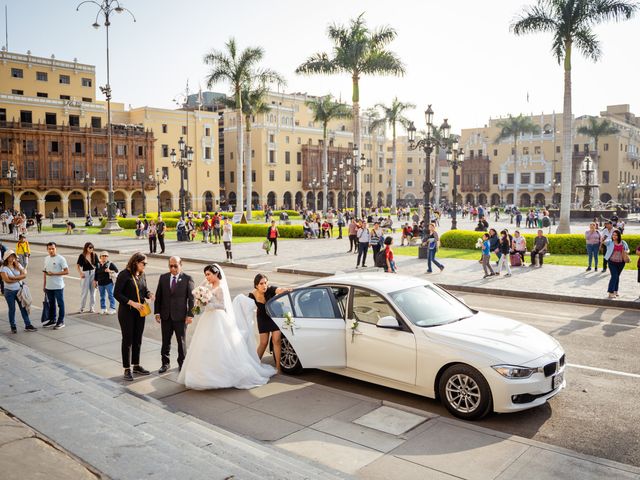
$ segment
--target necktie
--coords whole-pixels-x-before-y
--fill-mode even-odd
[[[172,279],[170,287],[171,292],[174,292],[176,287],[176,276],[172,276]]]

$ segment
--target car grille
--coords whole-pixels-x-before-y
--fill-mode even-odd
[[[565,362],[565,355],[563,354],[561,358],[560,358],[558,362],[553,362],[548,364],[543,367],[545,377],[548,377],[554,374],[564,366]]]

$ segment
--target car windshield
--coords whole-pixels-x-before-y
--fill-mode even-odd
[[[422,327],[429,327],[453,322],[472,316],[475,312],[447,292],[439,288],[432,285],[423,285],[391,293],[390,296],[396,305],[407,318],[411,322],[417,326]]]

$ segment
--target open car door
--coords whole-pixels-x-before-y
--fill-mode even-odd
[[[327,287],[309,287],[295,290],[272,298],[266,305],[267,311],[296,352],[303,368],[336,367],[346,367],[345,322],[331,288]],[[291,313],[291,322],[286,320],[287,313]]]

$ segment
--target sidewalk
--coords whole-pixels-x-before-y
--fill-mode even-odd
[[[614,301],[607,298],[607,287],[610,276],[608,272],[585,272],[583,267],[545,265],[541,268],[521,267],[514,268],[512,277],[501,276],[484,279],[481,265],[475,261],[447,258],[441,261],[446,267],[444,271],[427,275],[430,280],[451,290],[521,297],[532,299],[573,302],[612,307],[640,309],[640,292],[637,281],[637,272],[627,269],[622,272],[621,279],[620,297]],[[240,243],[232,245],[234,264],[225,263],[225,253],[222,245],[205,244],[199,241],[191,242],[167,241],[165,256],[179,255],[185,260],[204,263],[218,262],[230,267],[243,268],[316,276],[328,276],[338,272],[356,272],[356,255],[347,253],[349,246],[346,237],[341,240],[333,239],[304,240],[300,239],[284,239],[279,242],[278,256],[265,254],[260,243]],[[59,233],[31,235],[30,242],[34,245],[41,245],[53,239],[60,246],[80,248],[88,241],[94,242],[97,251],[105,249],[115,253],[128,254],[137,251],[147,251],[147,242],[136,238],[95,235],[66,235]],[[413,257],[401,255],[402,247],[394,247],[399,273],[427,278],[425,261]],[[375,270],[371,250],[367,259],[368,270]],[[399,233],[395,233],[394,243],[399,243]],[[632,254],[632,262],[637,259]]]
[[[538,479],[638,479],[640,468],[617,463],[451,419],[284,376],[276,376],[267,385],[250,390],[191,391],[176,382],[177,370],[158,377],[157,373],[120,385],[119,331],[71,316],[66,329],[59,331],[41,329],[36,333],[0,336],[0,405],[103,473],[118,478],[157,478],[182,469],[188,478],[220,478],[224,472],[235,473],[237,478],[302,478],[294,474],[306,468],[304,478],[344,478],[352,476],[365,479],[518,479],[533,475]],[[159,364],[160,343],[145,337],[141,363],[151,368]],[[1,471],[15,471],[14,463],[4,460],[0,449]]]

